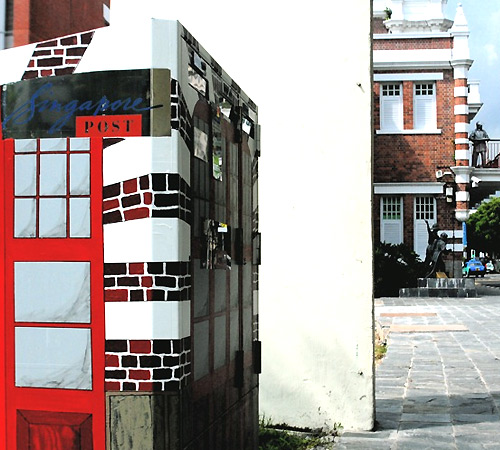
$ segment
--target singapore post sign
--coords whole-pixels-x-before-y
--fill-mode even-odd
[[[67,136],[86,137],[139,136],[152,134],[153,110],[158,110],[161,122],[169,124],[169,80],[165,71],[151,70],[133,70],[90,73],[28,80],[4,86],[2,94],[2,132],[4,138],[59,137]],[[157,96],[161,103],[154,103],[153,92],[166,91]],[[162,134],[169,134],[169,128],[164,125]],[[162,86],[154,88],[160,81]]]

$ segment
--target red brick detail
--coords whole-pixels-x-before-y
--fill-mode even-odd
[[[131,220],[150,217],[150,209],[148,208],[135,208],[137,209],[133,209],[124,211],[124,214],[125,220]]]
[[[149,370],[148,370],[133,369],[129,370],[129,378],[135,380],[150,380],[151,378],[151,371]]]
[[[123,184],[123,193],[128,194],[134,193],[137,192],[137,179],[129,179],[131,180],[124,181]]]
[[[104,200],[103,203],[103,211],[106,211],[120,207],[120,203],[119,203],[118,199],[112,199],[110,200]]]
[[[73,73],[85,52],[91,40],[92,32],[85,32],[83,35],[80,33],[55,39],[37,44],[30,61],[27,67],[49,68],[53,69],[58,68],[55,72],[46,70],[28,71],[23,75],[23,79],[27,79],[54,75],[58,76]]]
[[[146,276],[141,278],[141,286],[146,287],[152,287],[153,285],[153,277],[149,276]]]
[[[106,289],[104,295],[105,301],[128,301],[128,290],[126,289],[114,289],[116,290]]]
[[[142,263],[130,263],[129,266],[129,273],[132,274],[143,274],[144,272],[144,264]]]
[[[139,385],[139,391],[146,391],[150,392],[154,390],[153,389],[154,383],[150,382],[140,382]]]
[[[191,340],[189,337],[179,340],[160,340],[146,341],[110,340],[106,341],[106,369],[105,373],[106,389],[110,391],[165,391],[178,390],[188,383],[191,370]],[[115,366],[117,357],[121,365]]]
[[[153,201],[153,196],[151,192],[145,192],[143,195],[143,200],[144,204],[149,205],[151,205]]]
[[[133,353],[150,354],[151,352],[151,341],[141,340],[135,341],[137,340],[132,340],[134,341],[130,341],[130,352]]]
[[[108,355],[110,354],[106,355],[105,360],[106,367],[119,367],[120,365],[119,359],[117,355]]]
[[[107,392],[112,391],[120,391],[120,382],[114,381],[106,381],[105,384],[105,389]]]

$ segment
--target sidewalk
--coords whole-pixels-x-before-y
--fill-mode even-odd
[[[385,449],[397,450],[482,449],[500,449],[500,295],[465,299],[384,298],[376,301],[376,317],[385,329],[390,327],[387,354],[376,372],[376,431],[356,433],[345,431],[333,448],[370,450]],[[495,292],[495,287],[482,292]]]

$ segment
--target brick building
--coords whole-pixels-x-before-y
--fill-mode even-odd
[[[109,21],[110,0],[87,0],[83,1],[73,0],[0,0],[0,49],[23,45],[100,27],[106,25]]]
[[[468,218],[470,207],[471,177],[476,169],[470,167],[470,154],[468,136],[469,124],[482,106],[478,90],[479,83],[468,80],[468,72],[473,62],[469,54],[468,40],[469,30],[461,4],[457,9],[454,21],[445,18],[444,11],[447,0],[393,0],[389,2],[375,0],[373,29],[374,107],[374,227],[375,239],[392,243],[405,243],[424,259],[427,242],[426,219],[430,224],[437,223],[449,236],[449,248],[453,251],[448,262],[448,273],[459,277],[463,246],[462,222]]]
[[[2,124],[0,170],[4,179],[0,247],[6,256],[0,263],[0,276],[6,289],[0,293],[0,302],[7,312],[0,317],[0,365],[7,368],[1,375],[0,407],[6,420],[0,421],[0,448],[103,449],[249,449],[257,447],[259,350],[257,306],[260,245],[257,192],[259,137],[256,105],[189,32],[177,21],[154,19],[149,14],[118,7],[117,3],[110,26],[0,51],[0,72]]]

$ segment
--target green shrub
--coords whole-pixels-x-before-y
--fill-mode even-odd
[[[416,287],[417,279],[422,276],[424,271],[423,264],[418,255],[404,244],[397,245],[379,242],[375,244],[374,253],[374,293],[375,297],[393,297],[399,295],[399,289],[405,287]]]

